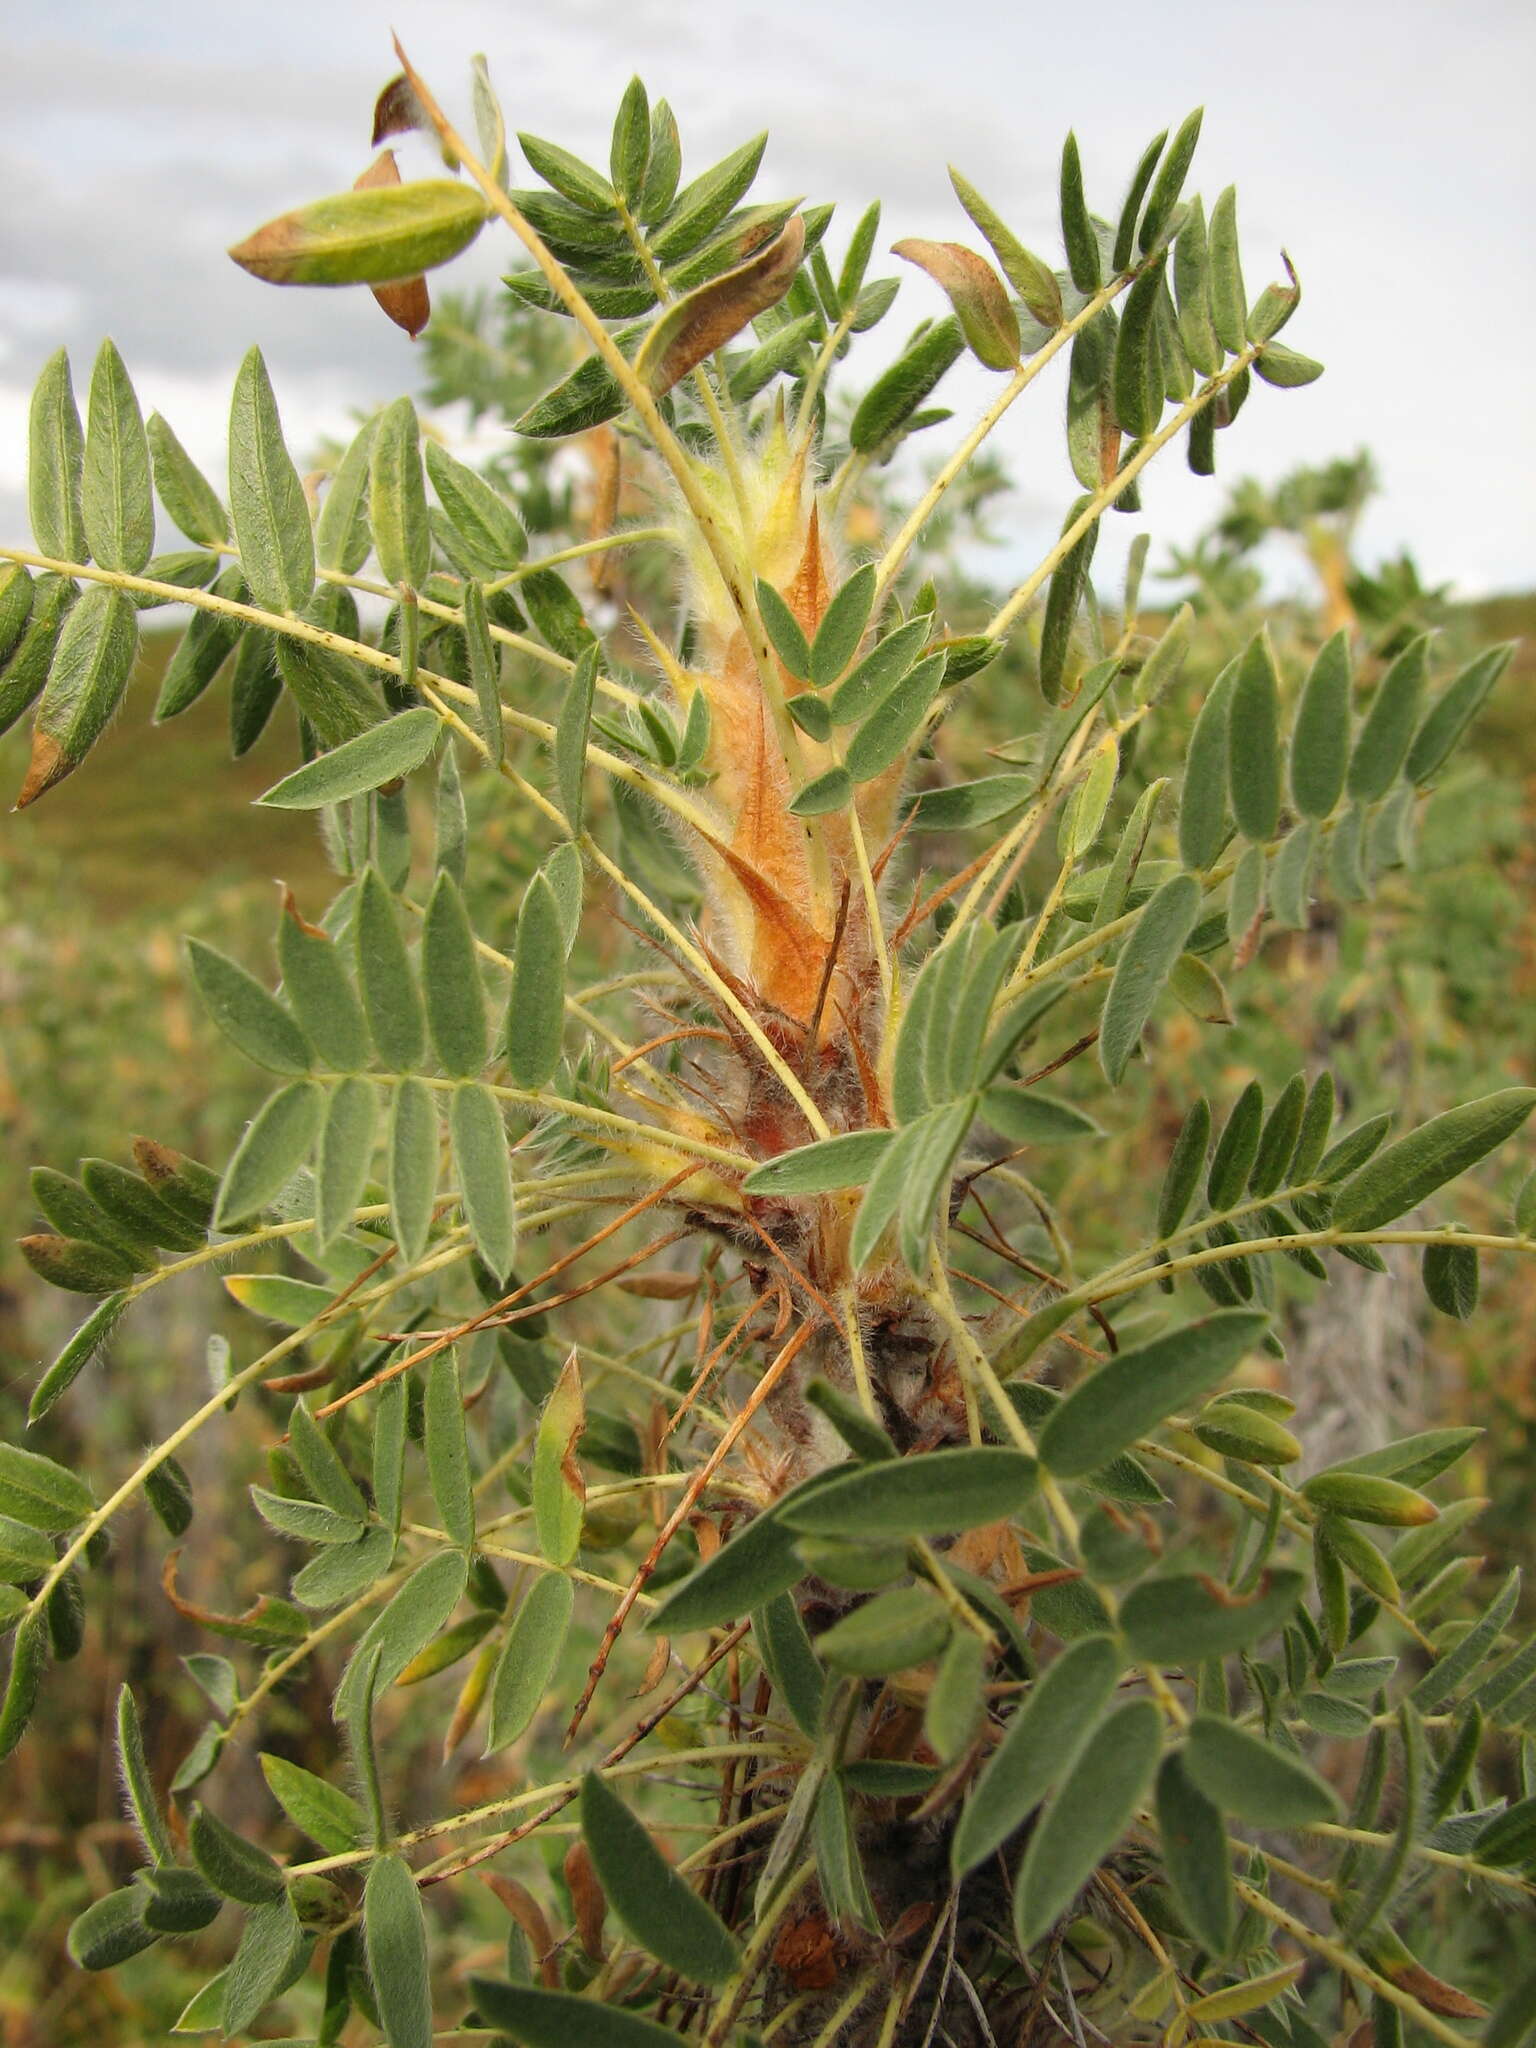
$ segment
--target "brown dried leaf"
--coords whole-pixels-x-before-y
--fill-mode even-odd
[[[949,297],[970,349],[986,367],[1000,371],[1017,367],[1020,359],[1020,334],[1016,315],[1004,285],[990,264],[976,252],[961,244],[909,238],[893,245],[893,253],[925,270]]]
[[[427,325],[431,311],[430,292],[424,275],[420,275],[372,288],[375,299],[386,316],[414,340]],[[401,176],[393,150],[386,150],[356,179],[353,190],[361,190],[400,184]]]
[[[1437,1977],[1415,1960],[1380,1964],[1384,1975],[1434,2013],[1448,2017],[1480,2018],[1487,2016],[1489,2008],[1456,1987]]]
[[[603,1931],[607,1908],[607,1901],[584,1841],[578,1840],[571,1845],[564,1858],[563,1871],[571,1896],[578,1934],[584,1951],[593,1962],[601,1963],[604,1959]]]
[[[413,83],[404,72],[387,82],[376,101],[371,142],[375,148],[389,136],[413,132],[434,134],[433,124]]]
[[[648,333],[634,365],[654,397],[662,396],[709,355],[724,345],[759,315],[773,307],[788,291],[804,254],[804,219],[797,213],[772,242],[737,267],[695,289],[667,310]]]
[[[483,1880],[517,1923],[527,1939],[543,1985],[549,1989],[560,1990],[559,1956],[553,1936],[543,1912],[531,1893],[518,1881],[498,1873],[482,1873]]]

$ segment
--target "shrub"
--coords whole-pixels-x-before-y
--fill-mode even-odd
[[[1149,146],[1114,222],[1089,212],[1074,140],[1062,158],[1063,272],[1051,271],[956,173],[956,195],[988,248],[902,240],[929,314],[850,407],[826,386],[898,289],[870,276],[878,206],[829,254],[830,207],[750,201],[762,137],[683,185],[676,122],[634,82],[619,107],[608,174],[523,135],[539,189],[509,191],[501,112],[478,64],[472,148],[409,68],[381,97],[375,140],[422,128],[458,174],[402,184],[387,151],[353,191],[269,222],[232,253],[275,284],[364,285],[413,333],[429,314],[424,275],[495,224],[532,259],[507,288],[585,352],[515,423],[526,444],[573,443],[591,477],[592,535],[539,555],[553,471],[537,459],[469,470],[395,401],[343,453],[312,517],[258,352],[235,382],[227,508],[103,344],[82,429],[62,355],[36,387],[30,492],[36,549],[5,552],[3,705],[10,722],[36,703],[23,809],[80,769],[128,683],[144,607],[191,605],[156,715],[176,716],[228,666],[236,753],[291,701],[300,759],[260,801],[317,814],[341,887],[314,921],[288,900],[270,976],[197,939],[187,965],[208,1012],[274,1086],[220,1172],[142,1138],[133,1160],[37,1170],[29,1263],[97,1304],[33,1393],[40,1425],[149,1292],[214,1265],[254,1334],[212,1350],[213,1388],[106,1496],[29,1443],[0,1446],[4,1612],[15,1633],[0,1749],[13,1751],[80,1632],[113,1523],[142,1496],[175,1541],[196,1525],[181,1449],[210,1426],[268,1448],[250,1519],[264,1590],[243,1612],[177,1606],[248,1653],[187,1660],[214,1711],[168,1789],[152,1781],[133,1692],[119,1694],[115,1741],[144,1866],[75,1921],[71,1953],[95,1971],[234,1912],[239,1942],[180,2025],[238,2035],[283,2000],[311,2041],[337,2042],[355,2010],[395,2048],[423,2048],[443,2026],[526,2042],[889,2043],[1206,2038],[1228,2027],[1301,2048],[1336,2018],[1453,2041],[1483,2006],[1411,1953],[1398,1928],[1427,1884],[1516,1916],[1534,1887],[1530,1741],[1536,1646],[1515,1641],[1516,1577],[1450,1619],[1472,1505],[1434,1497],[1479,1432],[1441,1427],[1299,1478],[1282,1332],[1292,1291],[1414,1245],[1436,1311],[1472,1314],[1483,1254],[1536,1250],[1533,1181],[1496,1232],[1421,1212],[1521,1129],[1536,1090],[1510,1084],[1394,1135],[1388,1115],[1340,1131],[1327,1070],[1186,1105],[1158,1192],[1135,1187],[1167,1005],[1224,1017],[1223,955],[1262,973],[1266,927],[1305,927],[1316,895],[1360,919],[1508,652],[1441,679],[1427,634],[1356,672],[1347,630],[1297,674],[1262,632],[1232,651],[1185,730],[1175,694],[1191,615],[1143,631],[1139,563],[1113,616],[1089,582],[1101,518],[1138,509],[1141,470],[1180,435],[1201,474],[1253,384],[1304,386],[1321,367],[1277,338],[1300,299],[1294,274],[1247,301],[1230,188],[1210,208],[1184,194],[1200,116]],[[976,631],[912,573],[913,549],[1000,419],[1064,351],[1075,501],[1049,554]],[[329,1774],[266,1751],[273,1847],[220,1819],[222,1768],[312,1665],[335,1677]],[[876,546],[855,545],[857,507],[897,494],[940,379],[967,352],[999,380],[988,408]],[[488,1758],[468,1796],[421,1764],[412,1689],[439,1700],[443,1766],[471,1742]],[[1106,1219],[1073,1215],[1083,1157],[1115,1192],[1114,1257],[1082,1265]],[[981,774],[955,771],[993,720],[1026,727]],[[1530,2016],[1529,1982],[1499,2007],[1487,2039],[1512,2044]],[[156,557],[153,488],[190,548]],[[454,1941],[469,1983],[431,1965]]]

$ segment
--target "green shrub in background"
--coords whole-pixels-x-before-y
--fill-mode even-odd
[[[1113,222],[1089,211],[1075,142],[1063,152],[1061,273],[1029,252],[958,173],[956,194],[986,246],[898,242],[944,296],[849,410],[826,399],[855,338],[888,316],[897,280],[870,276],[878,207],[827,251],[831,208],[750,200],[762,138],[686,183],[672,114],[629,87],[606,175],[532,135],[519,138],[540,188],[510,191],[500,109],[478,64],[472,148],[409,69],[382,96],[375,140],[422,128],[461,175],[401,184],[386,154],[356,190],[268,223],[233,253],[273,283],[364,284],[413,332],[427,315],[423,276],[495,222],[533,259],[508,288],[548,321],[550,390],[517,398],[523,445],[579,447],[590,503],[536,453],[480,475],[422,436],[409,399],[364,425],[311,513],[255,351],[234,389],[226,508],[103,345],[81,422],[62,355],[34,395],[30,550],[4,550],[2,708],[34,717],[23,809],[81,770],[127,687],[144,604],[192,605],[155,708],[179,718],[226,672],[236,755],[288,704],[301,739],[261,806],[316,817],[340,886],[327,906],[290,894],[277,923],[276,976],[212,917],[186,959],[209,1016],[271,1089],[218,1171],[163,1141],[35,1173],[28,1263],[95,1306],[35,1386],[27,1434],[0,1448],[11,1665],[0,1750],[31,1743],[84,1639],[92,1579],[142,1496],[194,1571],[199,1503],[264,1453],[222,1602],[167,1564],[168,1617],[236,1647],[186,1658],[211,1713],[168,1770],[149,1761],[165,1699],[124,1685],[114,1735],[141,1866],[74,1921],[74,1961],[102,1972],[191,1936],[210,1967],[177,2028],[423,2048],[437,2034],[627,2044],[1252,2039],[1301,2048],[1340,2029],[1517,2043],[1536,2003],[1519,1932],[1536,1886],[1536,1647],[1518,1636],[1516,1573],[1446,1615],[1468,1582],[1467,1503],[1441,1504],[1477,1428],[1438,1427],[1313,1470],[1287,1384],[1282,1304],[1410,1246],[1437,1311],[1471,1316],[1485,1256],[1536,1250],[1536,1184],[1508,1152],[1536,1100],[1516,1073],[1416,1120],[1342,1119],[1317,1020],[1280,1010],[1266,933],[1423,917],[1403,873],[1421,810],[1509,658],[1503,647],[1448,666],[1422,632],[1378,655],[1344,624],[1303,656],[1259,623],[1186,705],[1203,628],[1191,606],[1143,631],[1140,551],[1113,621],[1089,578],[1101,517],[1138,509],[1140,472],[1177,437],[1200,473],[1255,384],[1305,385],[1320,367],[1279,340],[1299,288],[1244,289],[1233,195],[1186,197],[1199,116],[1149,147]],[[1076,500],[1048,557],[979,622],[914,573],[915,551],[1000,418],[1064,352]],[[240,1317],[136,1467],[92,1485],[87,1394],[164,1291],[216,1268]],[[1292,1071],[1186,1102],[1149,1181],[1174,1006],[1215,1031],[1239,988]],[[983,418],[907,501],[881,475],[966,351],[999,380]],[[499,409],[517,384],[441,340],[434,388]],[[1439,1976],[1404,1937],[1449,1915],[1472,1985]],[[1467,1229],[1441,1193],[1492,1157],[1498,1182]],[[154,557],[154,491],[190,547]],[[239,1756],[261,1743],[262,1806],[241,1789]]]

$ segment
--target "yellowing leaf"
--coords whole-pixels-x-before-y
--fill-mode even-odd
[[[487,218],[484,203],[473,190],[448,178],[382,185],[330,196],[271,220],[229,251],[234,262],[254,276],[279,285],[382,285],[412,278],[453,258],[472,242]]]
[[[563,1566],[573,1561],[579,1546],[585,1499],[585,1483],[574,1452],[587,1424],[577,1354],[572,1350],[541,1413],[536,1433],[533,1468],[533,1508],[540,1546],[552,1564]]]

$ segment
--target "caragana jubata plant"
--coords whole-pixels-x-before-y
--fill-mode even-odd
[[[912,333],[862,370],[856,340],[892,314],[880,213],[754,197],[763,136],[694,176],[668,104],[627,88],[605,170],[524,133],[525,190],[484,62],[473,65],[471,142],[402,56],[372,141],[423,131],[443,167],[405,182],[388,147],[352,190],[271,220],[230,253],[270,283],[365,287],[412,334],[430,315],[425,277],[485,231],[509,236],[509,291],[569,339],[571,370],[514,422],[525,444],[570,446],[607,478],[589,537],[538,555],[512,496],[389,404],[307,495],[258,350],[237,375],[222,499],[103,342],[82,419],[62,352],[34,391],[29,489],[34,546],[0,550],[0,723],[33,722],[22,810],[80,770],[126,691],[143,610],[191,607],[155,713],[168,720],[226,676],[237,754],[289,702],[299,758],[261,801],[317,814],[340,884],[317,923],[288,900],[271,963],[188,945],[197,993],[273,1092],[217,1169],[141,1139],[132,1160],[37,1167],[30,1265],[97,1304],[35,1386],[27,1440],[0,1446],[0,1597],[12,1642],[0,1751],[19,1751],[81,1637],[111,1526],[150,1507],[174,1544],[197,1513],[179,1453],[205,1428],[272,1450],[247,1526],[270,1550],[269,1590],[251,1610],[204,1621],[238,1647],[194,1660],[213,1713],[170,1786],[151,1777],[134,1693],[121,1691],[114,1738],[143,1866],[74,1922],[70,1950],[91,1971],[200,1932],[211,1968],[179,2031],[355,2042],[846,2044],[1252,2041],[1524,2039],[1536,1997],[1529,1979],[1488,2010],[1413,1954],[1397,1925],[1427,1891],[1517,1922],[1536,1888],[1536,1645],[1517,1633],[1518,1580],[1469,1584],[1459,1558],[1473,1506],[1437,1490],[1479,1432],[1450,1426],[1306,1473],[1285,1392],[1284,1302],[1407,1244],[1437,1314],[1471,1315],[1483,1258],[1536,1252],[1536,1180],[1497,1230],[1463,1227],[1454,1183],[1520,1133],[1536,1090],[1515,1084],[1402,1129],[1385,1113],[1341,1128],[1328,1070],[1188,1104],[1157,1192],[1140,1184],[1147,1092],[1170,1006],[1222,1018],[1232,962],[1261,975],[1266,927],[1305,929],[1316,899],[1361,918],[1510,651],[1449,673],[1429,635],[1380,665],[1336,633],[1303,674],[1282,672],[1265,634],[1234,650],[1186,728],[1180,679],[1191,617],[1142,612],[1139,547],[1118,609],[1090,581],[1102,519],[1140,512],[1141,472],[1176,441],[1202,476],[1245,402],[1313,381],[1321,366],[1279,338],[1301,298],[1294,270],[1249,300],[1230,186],[1209,207],[1189,188],[1200,114],[1149,144],[1115,213],[1092,212],[1074,137],[1060,159],[1061,270],[1031,251],[956,170],[970,243],[898,240]],[[930,520],[1006,414],[1064,354],[1072,499],[1053,547],[978,630],[958,631],[915,567]],[[41,1448],[55,1403],[82,1401],[141,1297],[213,1265],[249,1322],[177,1429],[100,1490]],[[312,1665],[333,1681],[332,1774],[262,1755],[281,1859],[219,1818],[221,1768]],[[993,373],[991,400],[877,540],[853,516],[962,357]],[[483,1751],[504,1787],[469,1807],[401,1772],[400,1686],[427,1681],[451,1753]],[[1115,1257],[1060,1191],[1083,1147],[1124,1153]],[[506,1909],[504,1959],[455,1973],[451,1896],[481,1875]],[[470,824],[502,805],[533,852],[518,901],[498,901]],[[957,769],[982,712],[1027,728],[1000,768]],[[614,565],[641,556],[666,568],[625,611],[609,595]],[[1178,776],[1148,776],[1137,741],[1160,725]],[[187,544],[157,555],[157,504]]]

